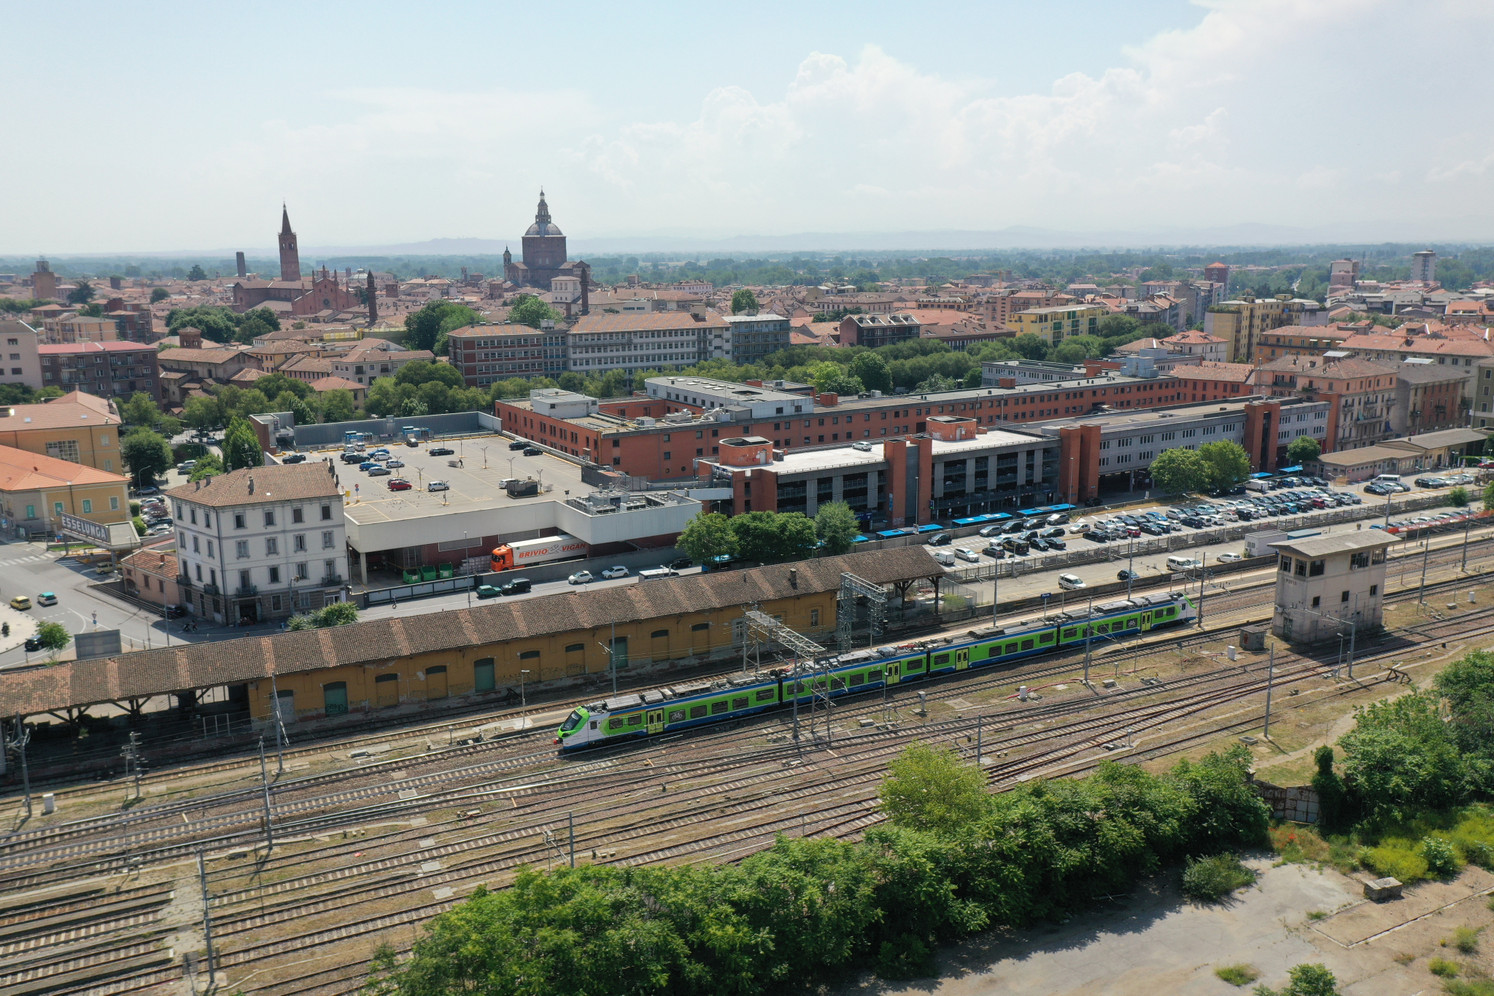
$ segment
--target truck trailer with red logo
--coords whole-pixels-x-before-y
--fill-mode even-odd
[[[500,545],[491,551],[491,570],[495,572],[509,570],[559,560],[585,556],[588,550],[586,542],[568,534],[559,534]]]

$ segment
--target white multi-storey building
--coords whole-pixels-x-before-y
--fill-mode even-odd
[[[315,463],[245,469],[175,488],[167,493],[177,532],[179,577],[183,601],[194,614],[220,622],[259,621],[311,610],[342,599],[348,574],[343,499],[330,463]]]

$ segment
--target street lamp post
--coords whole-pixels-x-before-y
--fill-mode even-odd
[[[1134,542],[1135,538],[1128,535],[1128,557],[1127,580],[1127,597],[1129,600],[1132,596],[1132,589],[1135,575],[1134,568]]]
[[[527,700],[525,690],[525,678],[530,673],[530,669],[521,669],[520,673],[521,679],[521,728],[525,725],[523,720],[527,718]]]

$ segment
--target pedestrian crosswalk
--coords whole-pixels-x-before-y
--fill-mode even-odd
[[[48,562],[56,559],[53,555],[42,553],[26,556],[7,558],[0,554],[0,568],[42,562]]]

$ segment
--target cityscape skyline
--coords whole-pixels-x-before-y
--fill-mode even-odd
[[[542,185],[581,252],[689,244],[799,247],[813,234],[868,236],[853,248],[941,248],[897,243],[907,233],[1007,233],[1003,246],[1225,242],[1485,241],[1494,236],[1494,210],[1480,194],[1494,162],[1494,140],[1476,117],[1478,41],[1494,23],[1494,8],[1452,1],[1412,6],[1399,0],[1325,0],[1321,3],[1152,0],[1122,9],[1078,2],[1035,11],[1016,4],[944,5],[913,22],[891,5],[871,4],[854,16],[767,5],[749,22],[712,10],[630,19],[617,12],[550,23],[539,12],[458,5],[423,23],[386,4],[339,24],[340,45],[281,31],[275,3],[250,21],[217,11],[186,21],[161,4],[152,19],[85,4],[99,29],[69,49],[70,72],[56,73],[57,52],[36,48],[17,54],[16,90],[22,104],[97,107],[107,96],[165,120],[170,138],[155,155],[70,157],[65,149],[12,159],[8,178],[29,195],[10,206],[0,248],[7,255],[256,250],[269,245],[268,212],[289,201],[312,250],[416,245],[449,239],[502,242],[521,228]],[[142,61],[122,83],[104,55],[161,44],[164,22],[180,59]],[[488,31],[516,41],[469,62],[451,46]],[[240,64],[229,85],[182,89],[183,78],[216,79],[208,64]],[[44,29],[41,9],[18,11],[20,28]]]

